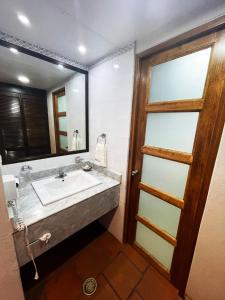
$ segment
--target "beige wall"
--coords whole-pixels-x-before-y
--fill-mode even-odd
[[[20,279],[19,270],[16,257],[12,235],[12,228],[8,216],[7,209],[5,204],[5,200],[3,194],[3,189],[1,175],[0,173],[0,300],[22,300],[24,299],[22,287]]]
[[[200,229],[190,273],[186,292],[189,297],[194,300],[225,300],[225,129],[224,129],[211,183]]]

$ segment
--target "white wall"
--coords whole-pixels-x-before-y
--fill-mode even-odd
[[[213,20],[225,14],[225,3],[224,3],[219,7],[217,7],[213,12],[212,10],[208,13],[200,16],[197,18],[189,18],[189,21],[183,24],[183,26],[176,26],[175,22],[169,22],[167,28],[163,30],[163,33],[161,28],[159,26],[158,32],[157,30],[150,35],[145,38],[146,39],[137,40],[136,49],[137,49],[137,53],[139,53],[154,46],[159,44],[172,38],[177,36],[178,35],[190,30]]]
[[[71,149],[73,133],[74,130],[78,130],[81,140],[80,144],[80,149],[86,149],[86,134],[85,111],[85,75],[80,73],[76,73],[73,77],[61,86],[57,87],[52,90],[48,92],[47,96],[48,114],[49,128],[51,151],[52,153],[56,153],[55,131],[54,120],[53,104],[52,93],[60,88],[65,87],[65,91],[67,108],[67,122],[68,144],[68,149]]]
[[[122,240],[125,203],[126,177],[127,170],[130,127],[133,88],[134,66],[134,50],[130,50],[129,52],[116,57],[97,66],[90,70],[89,76],[90,88],[89,96],[90,98],[90,153],[92,158],[94,157],[96,142],[98,136],[102,133],[106,133],[108,156],[108,167],[113,170],[120,172],[123,176],[121,190],[120,202],[119,207],[109,225],[108,230],[120,240]],[[112,65],[117,64],[119,65],[119,69],[115,69]]]
[[[73,78],[68,81],[65,85],[65,89],[67,108],[67,122],[68,130],[67,128],[68,138],[68,142],[69,150],[71,150],[73,134],[73,130],[78,130],[80,135],[81,141],[80,149],[86,149],[86,141],[85,110],[85,75],[80,73],[76,73]]]
[[[204,212],[201,224],[193,260],[190,273],[186,292],[191,299],[196,300],[225,300],[225,217],[225,128],[224,130],[216,162]]]

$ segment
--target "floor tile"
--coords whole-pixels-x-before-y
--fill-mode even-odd
[[[90,244],[77,255],[75,259],[75,264],[78,274],[84,279],[88,277],[94,277],[101,273],[112,260],[118,253],[121,248],[121,244],[113,237],[107,232]]]
[[[147,268],[149,264],[148,263],[143,257],[128,244],[127,243],[123,249],[124,254],[132,261],[141,272],[144,272]]]
[[[162,276],[156,270],[151,267],[150,266],[148,270],[147,270],[137,288],[138,293],[142,296],[143,299],[147,300],[151,299],[152,300],[178,300],[178,294],[176,289]]]
[[[38,283],[35,285],[36,286],[32,288],[26,292],[25,297],[26,300],[46,300],[45,293],[44,284],[42,281],[41,283]]]
[[[94,300],[117,300],[119,299],[104,277],[103,275],[99,275],[97,278],[97,280],[98,286],[96,291],[93,295],[89,296],[84,295],[82,294],[75,299],[77,300],[86,300],[90,298]]]
[[[123,299],[127,299],[139,281],[141,277],[141,274],[125,255],[121,252],[106,269],[104,272],[105,276],[119,296]]]
[[[96,242],[97,242],[99,246],[103,248],[108,254],[111,258],[115,257],[122,248],[123,246],[114,236],[107,231],[106,231],[98,238]]]
[[[133,293],[132,294],[130,298],[129,296],[129,300],[142,300],[142,298],[137,294],[139,293],[135,292]]]
[[[45,289],[46,300],[75,300],[76,298],[80,293],[82,289],[82,281],[78,275],[76,274],[75,267],[70,263],[71,264],[67,263],[66,264],[56,271],[46,280]]]

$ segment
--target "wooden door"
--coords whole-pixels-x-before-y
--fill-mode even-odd
[[[55,131],[56,151],[58,153],[63,153],[68,152],[68,148],[67,129],[67,118],[66,105],[66,101],[65,88],[61,88],[63,89],[58,90],[53,93],[53,97],[54,117]]]
[[[129,169],[128,212],[126,232],[126,240],[148,258],[153,266],[157,269],[177,287],[182,295],[185,289],[202,214],[224,122],[225,109],[224,92],[225,66],[225,32],[221,31],[151,56],[141,60],[139,76],[135,90],[135,99],[132,124],[132,130]]]

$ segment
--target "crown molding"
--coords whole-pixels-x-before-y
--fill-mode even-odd
[[[37,53],[56,60],[62,63],[63,63],[79,68],[84,70],[88,70],[88,68],[87,66],[80,63],[79,62],[51,51],[44,48],[36,44],[32,43],[30,43],[14,36],[8,34],[4,32],[0,31],[0,40],[10,43],[28,50],[30,50]]]
[[[135,49],[136,45],[136,42],[132,42],[122,47],[118,48],[93,62],[93,63],[86,65],[82,64],[77,61],[46,49],[42,47],[37,44],[28,42],[14,36],[1,31],[0,32],[0,40],[10,43],[14,45],[37,53],[56,60],[62,63],[64,63],[81,69],[86,70],[86,71],[95,67],[114,58],[127,52],[133,49]]]
[[[91,69],[101,64],[113,59],[114,58],[127,52],[133,49],[135,50],[136,46],[136,42],[132,42],[122,47],[118,48],[104,56],[98,59],[92,63],[88,65],[88,69]]]

